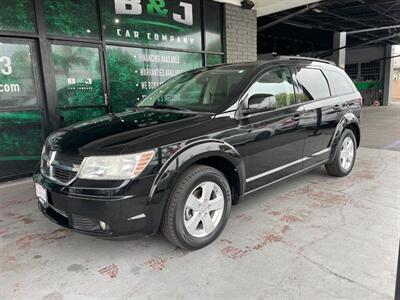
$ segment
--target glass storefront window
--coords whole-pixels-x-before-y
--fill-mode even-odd
[[[7,176],[33,172],[32,171],[34,166],[39,159],[43,142],[41,126],[41,115],[39,111],[19,111],[17,112],[0,112],[0,180]]]
[[[107,113],[105,107],[95,107],[93,108],[81,108],[65,109],[61,109],[60,112],[59,112],[63,120],[63,127],[68,126],[70,125],[78,122],[90,120],[103,115]]]
[[[33,0],[1,0],[0,19],[0,31],[7,31],[30,32],[36,32],[34,13]]]
[[[205,26],[206,50],[216,52],[223,52],[222,31],[222,4],[212,1],[205,1],[205,11],[207,12],[205,15]]]
[[[44,13],[47,32],[52,35],[59,35],[72,37],[91,38],[99,39],[99,28],[97,10],[96,0],[66,0],[62,1],[56,0],[44,0]]]
[[[207,54],[207,66],[217,65],[218,64],[222,64],[224,62],[224,58],[223,55],[211,54]]]
[[[104,22],[105,40],[141,45],[148,45],[181,49],[186,49],[201,50],[201,32],[200,1],[196,0],[187,0],[183,1],[177,0],[138,1],[122,0],[101,0],[101,12]]]
[[[52,53],[57,93],[57,107],[66,107],[92,105],[104,105],[104,93],[101,69],[100,64],[100,56],[98,48],[67,45],[58,45],[52,44]]]
[[[37,105],[37,101],[34,77],[33,73],[31,45],[25,44],[0,43],[0,107],[10,107],[32,106]]]
[[[119,112],[133,106],[165,81],[182,72],[203,66],[224,63],[223,45],[222,4],[209,0],[6,0],[1,0],[0,21],[0,33],[5,37],[0,39],[0,181],[11,176],[31,172],[40,155],[43,133],[56,129],[58,125],[65,126],[99,117],[110,111]],[[39,34],[37,24],[44,24],[44,32],[40,32],[41,39],[51,45],[50,62],[37,60],[39,48],[37,44]],[[54,96],[44,100],[43,90]],[[46,76],[55,76],[43,82],[42,72]],[[43,117],[50,122],[44,124]]]
[[[184,71],[200,67],[202,66],[202,55],[197,53],[188,53],[138,48],[111,46],[107,46],[107,59],[110,89],[110,98],[113,112],[119,112],[128,107],[133,107],[136,103],[166,80]]]

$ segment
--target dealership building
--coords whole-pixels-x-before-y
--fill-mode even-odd
[[[233,300],[242,299],[400,299],[400,0],[0,0],[0,299],[190,299]],[[160,85],[176,75],[194,69],[200,69],[180,76],[155,92]],[[243,63],[233,67],[223,63]]]
[[[225,12],[223,4],[211,1],[188,0],[184,1],[163,1],[97,0],[79,1],[28,0],[6,0],[1,3],[0,19],[0,179],[6,179],[31,173],[40,156],[43,140],[53,130],[81,121],[89,120],[111,112],[120,112],[132,106],[165,80],[185,70],[225,62],[224,16]],[[253,22],[255,36],[255,12]]]
[[[241,1],[179,0],[88,0],[84,1],[26,0],[2,0],[0,14],[0,181],[29,175],[39,159],[44,138],[52,131],[80,121],[85,121],[110,113],[119,113],[131,107],[167,79],[185,70],[227,62],[253,61],[259,58],[269,58],[276,48],[277,43],[284,43],[277,54],[313,53],[300,47],[301,41],[289,37],[294,34],[300,34],[306,25],[295,26],[286,22],[294,12],[285,13],[279,26],[271,28],[268,24],[279,22],[279,15],[274,19],[261,19],[268,16],[314,2],[309,0],[283,1],[255,1],[255,9],[241,5]],[[381,60],[368,65],[359,59],[364,56],[367,61],[375,60],[371,55],[381,56],[390,55],[390,48],[376,48],[353,53],[354,63],[346,62],[354,80],[364,72],[379,80],[391,67],[384,69],[385,62]],[[313,49],[318,50],[340,46],[343,39],[343,34],[335,34],[331,31],[323,37],[315,35],[322,42]],[[340,64],[344,59],[340,51],[338,57],[331,57]],[[314,8],[307,5],[303,12]]]

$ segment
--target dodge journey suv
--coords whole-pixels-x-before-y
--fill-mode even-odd
[[[360,139],[359,123],[362,98],[345,72],[328,61],[296,57],[282,57],[273,60],[205,67],[183,73],[167,81],[135,106],[120,114],[111,114],[86,122],[78,123],[55,132],[48,137],[43,148],[40,167],[34,175],[39,208],[50,220],[79,232],[107,238],[127,237],[137,235],[151,236],[161,230],[168,240],[179,247],[190,249],[198,249],[211,243],[221,234],[227,222],[231,209],[244,195],[323,164],[330,175],[342,177],[349,174],[353,168]]]

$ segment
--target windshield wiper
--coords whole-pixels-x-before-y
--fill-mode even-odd
[[[177,110],[184,111],[192,111],[189,109],[180,107],[166,104],[156,103],[151,106],[139,106],[136,108],[148,108],[165,109]]]

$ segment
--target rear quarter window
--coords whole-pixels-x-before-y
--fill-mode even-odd
[[[307,68],[301,68],[297,70],[297,78],[304,92],[299,96],[301,102],[312,100],[316,100],[330,97],[330,91],[328,83],[324,75],[321,70],[317,69]]]
[[[333,95],[337,96],[341,95],[350,94],[354,92],[354,90],[345,75],[335,71],[325,70],[324,72],[329,81],[330,85]]]

